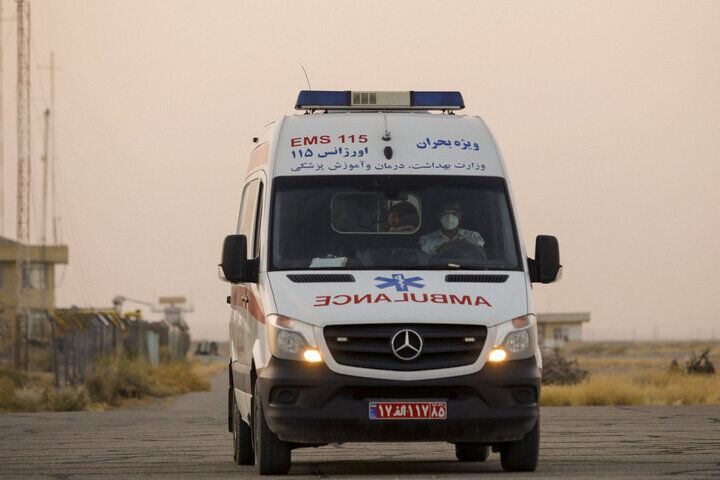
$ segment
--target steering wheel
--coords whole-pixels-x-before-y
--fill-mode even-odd
[[[435,258],[466,259],[477,259],[486,260],[487,258],[483,248],[480,246],[461,239],[458,239],[449,241],[437,248]]]

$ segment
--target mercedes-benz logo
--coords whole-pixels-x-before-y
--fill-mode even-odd
[[[397,332],[391,339],[390,344],[393,354],[399,359],[405,361],[413,360],[419,356],[421,352],[423,344],[422,338],[418,333],[413,330],[406,329]]]

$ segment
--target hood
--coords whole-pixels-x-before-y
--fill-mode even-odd
[[[516,271],[470,273],[455,271],[373,271],[356,271],[268,272],[277,312],[267,312],[281,314],[321,327],[334,324],[353,324],[391,322],[436,323],[467,323],[491,326],[528,313],[525,273]],[[355,281],[326,281],[328,276],[351,276]],[[448,275],[464,277],[456,281],[445,280]],[[468,281],[468,277],[480,277],[483,281]]]

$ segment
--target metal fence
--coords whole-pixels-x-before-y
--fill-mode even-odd
[[[190,337],[187,328],[184,324],[171,324],[165,321],[151,322],[145,321],[139,312],[126,314],[121,316],[114,311],[83,310],[73,309],[57,309],[54,316],[47,316],[52,326],[51,348],[56,387],[83,383],[92,370],[96,360],[102,357],[121,356],[132,358],[143,357],[148,359],[155,366],[161,361],[170,361],[185,357],[189,349]]]

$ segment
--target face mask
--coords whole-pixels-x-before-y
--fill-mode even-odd
[[[448,213],[441,216],[440,220],[441,226],[446,230],[452,230],[458,227],[459,223],[459,218],[454,214]]]

